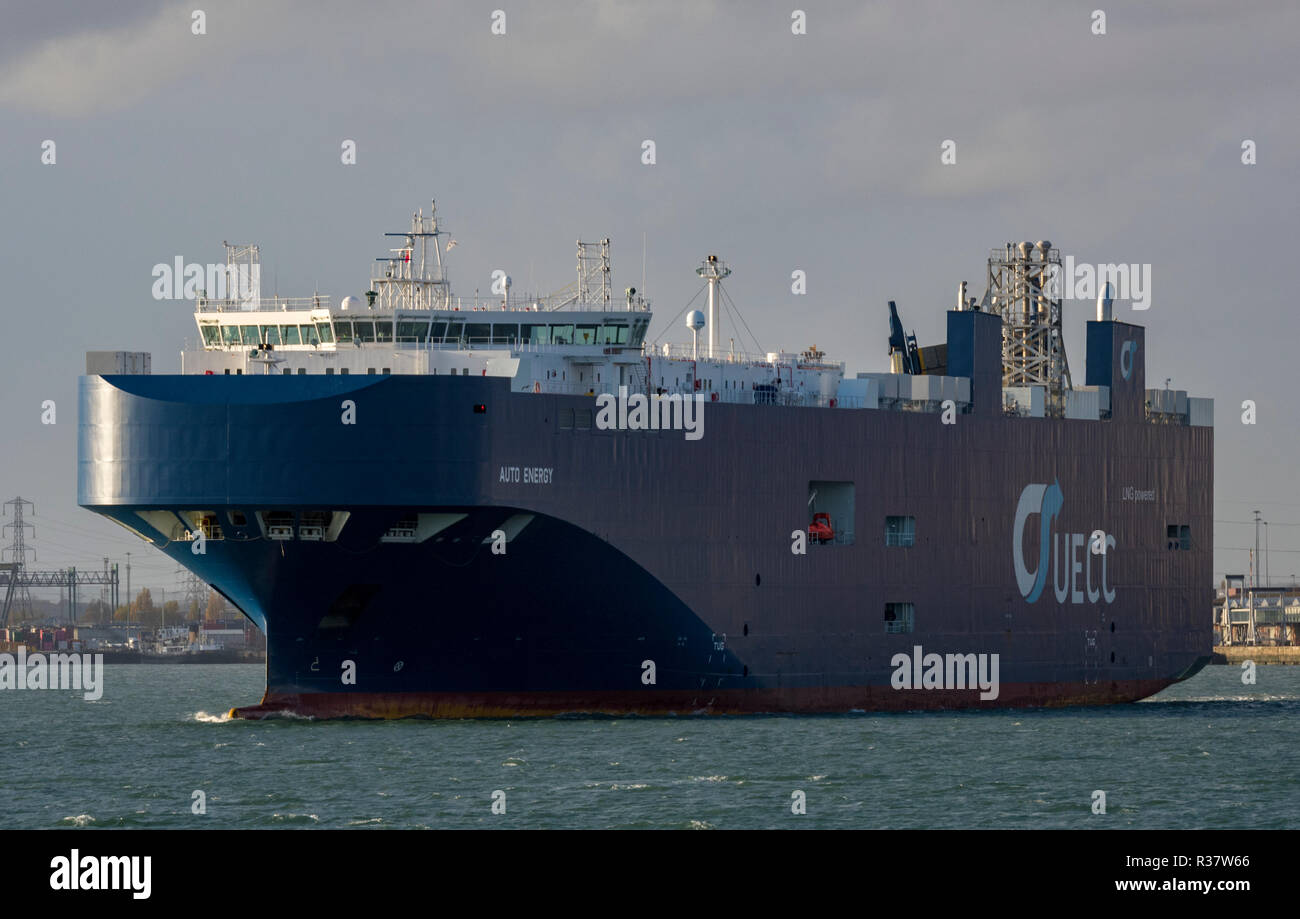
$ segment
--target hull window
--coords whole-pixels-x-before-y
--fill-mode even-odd
[[[914,604],[910,602],[894,602],[885,604],[884,618],[885,634],[893,634],[910,633],[914,631]]]

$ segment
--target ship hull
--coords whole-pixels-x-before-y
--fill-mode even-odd
[[[424,693],[420,692],[359,693],[293,693],[268,691],[261,704],[232,708],[233,717],[256,720],[281,716],[328,719],[477,718],[553,717],[570,715],[615,716],[676,716],[794,714],[839,714],[966,709],[976,707],[967,692],[943,690],[907,695],[884,686],[722,690],[708,693],[602,691],[597,693],[573,692]],[[996,708],[1047,708],[1102,705],[1137,701],[1153,695],[1180,680],[1176,679],[1112,681],[1106,684],[1074,683],[1002,684],[998,702]],[[1195,674],[1209,659],[1208,655],[1180,679]]]
[[[1211,641],[1212,430],[1186,426],[965,415],[945,426],[936,413],[706,404],[702,437],[692,441],[681,431],[601,430],[583,420],[592,398],[509,392],[506,379],[451,377],[141,377],[82,378],[79,503],[131,527],[222,592],[267,634],[267,690],[261,704],[235,710],[242,717],[509,717],[572,714],[812,713],[1101,704],[1141,699],[1193,673],[1209,659]],[[270,539],[255,523],[257,512],[348,514],[332,539]],[[841,524],[852,544],[799,545],[815,491],[852,494]],[[156,510],[213,513],[224,529],[201,547],[146,522]],[[957,683],[931,678],[929,654],[993,664]],[[387,541],[392,526],[414,517],[449,522],[418,542]],[[913,545],[886,545],[886,517],[914,519]],[[1025,505],[1035,488],[1062,496],[1059,508]],[[1168,526],[1190,526],[1191,548],[1170,548]],[[907,603],[910,629],[885,611]],[[1101,531],[1105,554],[1079,543]]]

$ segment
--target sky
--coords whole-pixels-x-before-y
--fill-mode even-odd
[[[1300,314],[1287,293],[1300,221],[1300,6],[1292,2],[1156,2],[1105,4],[1104,35],[1093,12],[1101,3],[802,3],[807,33],[793,34],[793,5],[762,2],[216,2],[0,0],[0,254],[5,326],[0,341],[0,500],[19,495],[35,503],[34,568],[94,567],[132,552],[133,585],[178,588],[175,566],[142,542],[76,505],[76,381],[88,350],[151,351],[154,373],[178,370],[181,345],[196,336],[190,302],[152,299],[155,263],[222,261],[222,240],[260,244],[265,288],[290,296],[362,294],[385,231],[406,230],[411,213],[436,197],[444,226],[458,242],[447,264],[456,293],[486,292],[496,268],[512,274],[516,290],[554,291],[574,281],[574,240],[612,239],[615,291],[641,285],[643,239],[653,338],[686,341],[678,314],[700,288],[693,269],[711,252],[731,264],[727,288],[762,351],[820,346],[854,372],[887,369],[887,301],[893,299],[923,345],[941,341],[959,280],[981,295],[988,251],[1009,241],[1048,239],[1078,262],[1149,264],[1152,296],[1145,312],[1119,300],[1115,317],[1147,326],[1147,381],[1215,399],[1215,576],[1247,570],[1255,508],[1269,521],[1269,572],[1276,583],[1300,573],[1300,499],[1292,474],[1300,448],[1295,373]],[[1088,302],[1066,301],[1064,330],[1070,365],[1081,384]],[[791,293],[792,271],[806,271],[807,294]],[[1243,400],[1256,403],[1255,424],[1241,423]],[[356,143],[356,163],[342,163],[345,140]],[[643,141],[654,140],[655,163],[643,163]],[[955,143],[955,163],[941,162],[944,141]],[[46,400],[55,402],[55,424],[42,424]],[[1254,142],[1255,163],[1243,163],[1244,141]]]

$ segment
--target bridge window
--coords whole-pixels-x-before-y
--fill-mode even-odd
[[[629,331],[628,326],[621,324],[615,325],[607,325],[602,328],[602,331],[600,343],[610,345],[619,344],[627,344]]]
[[[550,343],[550,326],[542,324],[523,324],[521,327],[521,342],[536,345]]]
[[[399,321],[397,325],[397,341],[407,343],[424,342],[428,329],[427,323],[411,321]]]
[[[458,319],[449,321],[449,323],[445,341],[449,343],[460,344],[464,333],[464,319]]]
[[[221,344],[220,329],[217,325],[203,325],[201,328],[205,345],[214,346]]]
[[[517,338],[519,328],[517,324],[511,323],[494,323],[492,327],[492,342],[495,344],[509,344],[514,342]]]
[[[259,331],[257,325],[242,325],[240,328],[243,344],[256,346],[260,344],[259,337]]]
[[[430,336],[430,341],[436,343],[440,343],[445,336],[448,323],[444,322],[433,322]]]
[[[915,519],[911,516],[887,516],[885,522],[885,545],[893,547],[912,547],[915,543]]]
[[[464,332],[465,341],[467,345],[483,344],[490,342],[490,325],[484,323],[466,324]]]
[[[297,345],[301,344],[299,329],[298,325],[287,325],[282,328],[281,333],[283,344],[288,345]]]
[[[914,604],[910,602],[892,602],[885,604],[884,617],[884,629],[886,634],[893,634],[910,633],[914,631]]]
[[[552,344],[561,344],[570,345],[574,342],[572,325],[557,325],[552,327]]]
[[[334,343],[335,340],[332,331],[330,321],[322,321],[314,323],[319,337],[319,343],[325,344]]]
[[[273,345],[277,345],[281,344],[280,334],[278,325],[264,325],[260,327],[261,331],[261,341]]]
[[[375,341],[382,343],[387,343],[392,342],[393,336],[393,322],[386,320],[375,321]]]
[[[222,326],[222,331],[223,341],[225,345],[239,345],[240,341],[239,330],[237,326],[231,325]]]
[[[593,325],[578,325],[576,330],[575,343],[585,345],[597,344],[597,334],[599,330],[599,326]]]
[[[349,320],[334,320],[334,333],[339,343],[350,343],[353,339],[353,333],[352,322]],[[322,332],[322,341],[326,340]]]
[[[366,321],[356,321],[353,323],[354,327],[354,335],[355,339],[361,342],[375,342],[375,322],[367,320]]]

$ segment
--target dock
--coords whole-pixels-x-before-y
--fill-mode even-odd
[[[1256,664],[1279,664],[1300,665],[1300,646],[1295,645],[1283,646],[1218,645],[1213,648],[1212,664],[1239,664],[1246,661],[1252,661]]]

